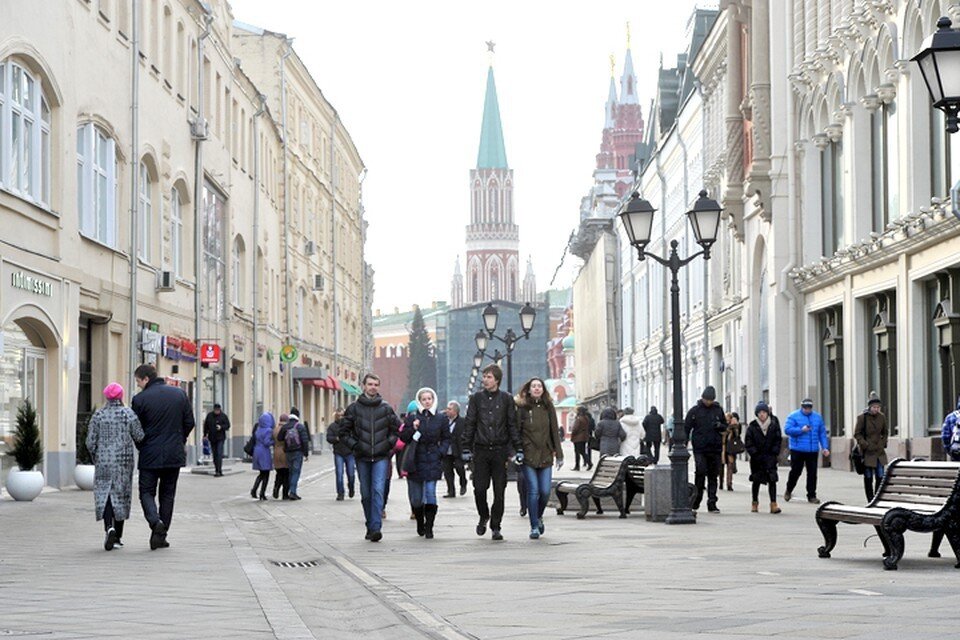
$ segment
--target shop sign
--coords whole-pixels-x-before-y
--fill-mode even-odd
[[[181,356],[180,351],[181,340],[178,338],[170,336],[163,336],[162,341],[162,353],[165,358],[173,360],[180,360]]]
[[[53,297],[53,283],[49,281],[27,274],[22,271],[11,272],[11,283],[12,287],[45,297]]]
[[[280,354],[280,360],[286,363],[293,362],[297,358],[298,352],[295,346],[287,344],[281,347]]]
[[[221,359],[221,349],[219,345],[211,343],[202,343],[200,351],[200,359],[202,364],[212,364],[219,363]]]
[[[163,351],[162,346],[162,335],[147,328],[143,328],[141,332],[141,348],[143,352],[153,354],[159,354]]]
[[[312,358],[310,358],[307,354],[303,354],[301,358],[301,364],[305,365],[306,366],[312,366],[313,362]]]
[[[244,342],[243,336],[238,334],[233,334],[234,348],[234,352],[243,352],[243,348]]]
[[[197,348],[196,343],[195,343],[186,339],[182,339],[180,348],[182,360],[188,362],[196,362]]]

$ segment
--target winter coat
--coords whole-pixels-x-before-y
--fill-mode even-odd
[[[738,454],[728,453],[728,444],[737,438],[740,438],[742,433],[742,425],[738,423],[734,424],[728,424],[722,435],[723,451],[724,458],[730,457],[734,457]]]
[[[571,442],[576,443],[583,443],[589,441],[589,422],[585,414],[581,414],[576,417],[571,433],[570,438]]]
[[[599,441],[600,445],[600,455],[619,455],[620,443],[626,438],[626,434],[616,417],[616,413],[610,409],[605,409],[601,415],[601,419],[597,425],[595,430],[594,435]]]
[[[664,423],[664,418],[658,413],[652,412],[643,418],[644,440],[649,443],[657,442],[660,439],[662,427]]]
[[[518,396],[516,400],[524,454],[524,464],[535,469],[542,469],[552,466],[554,459],[563,461],[563,454],[555,409],[550,405],[530,399],[522,399]]]
[[[273,469],[287,469],[288,465],[286,453],[282,438],[279,436],[287,424],[278,422],[274,427],[272,435],[273,439]]]
[[[462,444],[463,433],[465,428],[465,419],[461,416],[457,415],[452,422],[449,423],[450,437],[448,448],[444,455],[451,455],[459,460],[462,454],[463,449]]]
[[[96,520],[102,520],[106,501],[110,498],[116,520],[127,520],[130,515],[134,461],[134,443],[143,440],[144,433],[136,414],[129,408],[123,406],[119,400],[112,400],[90,417],[86,445],[94,461],[95,467],[94,494]]]
[[[644,429],[642,427],[640,418],[635,415],[624,415],[620,420],[620,424],[625,432],[626,437],[620,445],[619,454],[622,456],[631,456],[638,457],[641,453],[641,442]],[[659,431],[657,431],[657,437],[659,437]]]
[[[342,457],[346,457],[353,454],[352,450],[347,445],[340,437],[341,420],[333,421],[327,428],[326,435],[326,441],[332,445],[334,454]]]
[[[504,391],[490,392],[484,389],[472,394],[469,399],[462,445],[465,450],[473,451],[475,447],[493,448],[498,447],[512,447],[514,451],[522,451],[522,442],[517,423],[516,407],[513,397]]]
[[[941,430],[941,438],[944,446],[944,450],[951,459],[957,460],[957,454],[951,455],[950,449],[954,430],[957,426],[960,426],[960,398],[958,398],[956,410],[948,414],[944,419]]]
[[[722,453],[722,435],[727,426],[725,415],[723,409],[719,403],[715,402],[707,408],[702,399],[687,412],[684,424],[690,441],[692,445],[694,453]]]
[[[310,451],[309,446],[309,432],[301,421],[294,416],[290,416],[289,420],[279,433],[278,437],[278,441],[282,441],[287,454],[296,451],[301,451],[305,459],[309,456]],[[295,429],[299,432],[300,443],[299,447],[286,444],[286,434],[289,429]]]
[[[399,419],[391,406],[378,395],[371,398],[364,394],[348,407],[341,421],[340,436],[358,459],[372,461],[388,458],[398,440]]]
[[[790,414],[786,420],[784,430],[789,439],[789,447],[791,451],[808,452],[817,452],[821,449],[829,451],[829,441],[826,431],[825,424],[821,415],[813,410],[809,415],[805,415],[801,409],[797,409]],[[807,432],[802,431],[804,426],[811,427]]]
[[[273,457],[272,450],[274,447],[274,434],[275,420],[271,413],[263,413],[258,420],[258,425],[254,433],[255,439],[252,468],[259,471],[270,471],[273,467]]]
[[[138,443],[139,455],[138,469],[153,469],[182,467],[186,464],[185,445],[188,437],[195,426],[194,415],[188,398],[182,389],[168,385],[162,378],[154,378],[132,399],[131,407],[139,420],[144,432],[144,438]]]
[[[854,438],[859,447],[864,459],[864,466],[869,469],[876,469],[878,465],[887,466],[888,462],[886,451],[888,440],[888,426],[886,417],[883,413],[871,414],[868,409],[859,415],[856,422],[854,433]]]
[[[774,483],[778,482],[778,464],[782,443],[782,434],[779,419],[775,416],[771,416],[769,425],[765,437],[757,420],[755,419],[749,423],[744,442],[746,450],[750,457],[750,481],[763,484]]]
[[[408,473],[407,477],[412,480],[420,482],[438,481],[442,476],[443,470],[441,460],[447,449],[450,440],[449,421],[443,413],[427,415],[425,411],[419,411],[415,414],[408,414],[404,427],[400,432],[400,437],[408,446],[413,439],[415,434],[419,432],[420,436],[415,449],[414,470]],[[419,424],[416,429],[413,423],[419,419]]]
[[[203,432],[210,442],[213,443],[225,440],[227,434],[226,433],[230,428],[230,421],[226,414],[222,412],[218,415],[212,411],[206,415],[203,424]]]

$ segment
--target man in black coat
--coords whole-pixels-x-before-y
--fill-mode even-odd
[[[656,406],[651,406],[649,414],[643,420],[642,424],[644,431],[644,437],[642,445],[643,452],[653,457],[655,463],[659,463],[662,427],[664,423],[664,419],[658,412]]]
[[[367,531],[366,539],[376,543],[381,540],[382,513],[384,508],[386,484],[389,472],[389,458],[398,438],[400,423],[394,410],[379,394],[380,378],[369,372],[363,379],[363,393],[357,401],[348,406],[341,421],[339,438],[353,451],[356,461]]]
[[[708,497],[707,503],[709,512],[719,512],[717,505],[717,487],[722,465],[722,435],[727,426],[723,409],[716,401],[716,392],[713,386],[708,386],[703,390],[700,401],[686,413],[684,425],[693,449],[696,468],[695,476],[696,494],[692,509],[697,510],[701,504],[706,480]]]
[[[504,497],[507,480],[506,464],[512,450],[516,452],[516,464],[523,464],[522,442],[518,426],[515,401],[510,394],[499,389],[502,378],[502,371],[498,365],[490,365],[483,370],[482,389],[470,396],[462,441],[462,458],[466,463],[473,462],[473,478],[475,498],[479,519],[476,529],[477,535],[484,535],[489,521],[493,540],[502,540],[501,525],[504,508]],[[487,492],[492,479],[494,490],[494,500],[491,513],[487,500]]]
[[[449,428],[451,436],[449,445],[442,458],[443,472],[447,485],[448,490],[445,498],[456,497],[454,479],[454,472],[459,476],[460,496],[466,493],[467,481],[465,468],[462,458],[462,438],[465,420],[460,415],[460,404],[456,401],[450,401],[447,406],[445,412],[449,421]]]
[[[223,477],[222,466],[224,442],[226,438],[226,433],[230,428],[230,422],[228,416],[222,412],[221,404],[214,404],[213,410],[206,415],[203,425],[203,431],[204,435],[210,443],[215,469],[215,477]]]
[[[166,384],[164,379],[158,377],[154,365],[145,364],[138,366],[134,373],[136,384],[142,390],[132,398],[131,407],[136,414],[143,428],[144,438],[137,446],[139,450],[139,496],[144,515],[151,529],[150,544],[151,550],[168,547],[166,538],[172,519],[177,483],[181,467],[186,466],[185,445],[189,435],[195,427],[195,420],[189,399],[181,389]],[[159,486],[159,511],[155,500]]]

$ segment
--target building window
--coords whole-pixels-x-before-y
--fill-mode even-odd
[[[231,283],[232,299],[233,305],[239,308],[243,306],[244,294],[244,280],[243,276],[244,250],[244,245],[241,237],[237,236],[233,242],[232,253]]]
[[[823,256],[832,256],[844,243],[842,152],[842,143],[830,141],[821,152],[821,196],[823,235]]]
[[[117,208],[117,190],[118,166],[115,142],[99,127],[90,122],[79,127],[77,133],[77,157],[78,209],[80,220],[80,233],[112,247],[116,246]]]
[[[152,185],[146,164],[142,161],[139,166],[140,175],[139,186],[138,211],[139,234],[137,242],[138,252],[138,257],[148,263],[150,259],[150,243],[151,239],[150,228],[152,217],[152,206],[151,197]]]
[[[820,400],[823,417],[830,435],[835,437],[843,435],[843,418],[844,378],[842,324],[842,306],[838,305],[824,310],[817,314],[817,325],[820,338],[819,371],[819,386],[822,396]]]
[[[498,222],[497,218],[498,206],[498,195],[495,187],[491,184],[488,188],[488,198],[489,220],[492,224]]]
[[[899,216],[899,193],[896,182],[898,160],[896,147],[897,133],[897,112],[895,103],[884,104],[871,113],[871,157],[873,230],[881,233],[894,216]]]
[[[471,297],[470,302],[477,302],[479,299],[479,275],[476,269],[472,272],[471,279]]]
[[[183,271],[182,266],[183,229],[182,206],[178,190],[174,187],[171,191],[171,267],[175,276],[180,277]]]
[[[950,269],[936,274],[936,279],[927,285],[927,309],[932,320],[929,327],[931,339],[926,353],[928,377],[927,381],[929,414],[928,424],[931,433],[939,433],[939,427],[947,413],[954,410],[954,404],[960,384],[960,318],[955,310],[957,301],[960,297],[960,269]]]
[[[951,171],[950,157],[951,153],[950,136],[946,134],[944,113],[938,109],[930,109],[930,141],[931,181],[931,197],[945,198],[949,193],[951,185],[950,179]]]
[[[296,302],[296,328],[297,330],[296,337],[302,340],[305,339],[304,310],[306,303],[306,292],[302,287],[298,290]]]
[[[203,185],[201,208],[202,213],[203,249],[204,256],[203,271],[203,293],[205,297],[203,308],[204,317],[218,322],[226,318],[225,240],[226,205],[224,196],[207,181]]]
[[[898,434],[897,372],[898,368],[896,330],[896,290],[891,290],[875,295],[866,301],[866,332],[868,348],[866,355],[868,390],[864,395],[876,390],[883,404],[883,410],[886,415],[891,437]]]
[[[46,208],[50,207],[51,171],[51,114],[49,104],[43,94],[40,81],[31,73],[16,63],[8,61],[0,65],[0,187]]]

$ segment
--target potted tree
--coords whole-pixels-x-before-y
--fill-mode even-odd
[[[82,416],[78,419],[76,427],[76,464],[74,472],[74,477],[77,487],[82,490],[92,490],[94,487],[95,469],[94,462],[86,443],[90,420],[93,414],[91,413]]]
[[[44,479],[42,473],[33,469],[42,461],[43,451],[37,417],[36,410],[29,401],[25,401],[18,410],[14,438],[14,445],[11,451],[17,466],[8,473],[6,486],[11,496],[17,501],[31,501],[39,495],[44,485]]]

